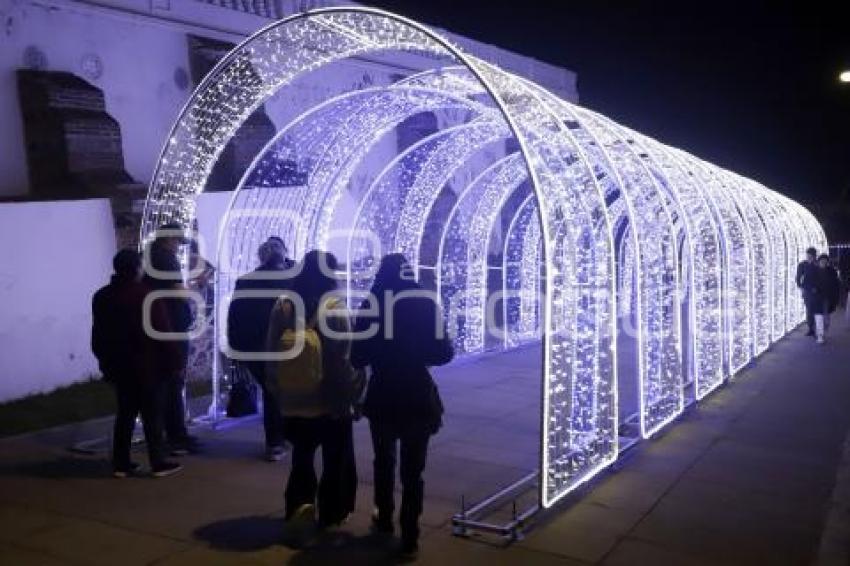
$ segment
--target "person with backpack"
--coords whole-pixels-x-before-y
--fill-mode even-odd
[[[113,259],[114,274],[109,284],[97,291],[92,298],[92,321],[91,348],[97,359],[105,380],[114,386],[117,404],[117,410],[114,424],[112,460],[114,478],[124,478],[138,471],[141,467],[130,459],[131,442],[137,416],[141,416],[152,476],[163,477],[180,471],[183,467],[178,463],[167,461],[163,455],[162,430],[160,425],[162,402],[166,378],[180,366],[181,354],[173,342],[154,340],[145,327],[144,308],[150,308],[149,319],[152,329],[159,332],[170,332],[170,322],[163,301],[155,301],[145,304],[145,299],[151,289],[142,280],[141,259],[137,251],[125,249],[118,252]]]
[[[422,476],[426,463],[429,440],[442,426],[443,407],[437,387],[429,372],[428,367],[447,364],[454,356],[452,343],[446,332],[442,311],[433,293],[425,291],[416,281],[412,268],[402,254],[389,254],[382,259],[369,296],[360,307],[361,312],[378,312],[378,321],[366,316],[358,317],[355,327],[355,337],[365,335],[369,328],[378,329],[370,338],[353,341],[352,362],[355,367],[372,367],[362,413],[369,419],[374,452],[374,505],[372,528],[376,533],[393,534],[394,482],[397,450],[400,445],[400,475],[402,486],[402,497],[399,521],[401,529],[401,552],[408,557],[418,553],[419,526],[418,521],[423,509],[424,487]]]
[[[357,479],[354,465],[352,420],[354,402],[360,397],[364,383],[362,372],[356,372],[350,362],[350,322],[343,298],[337,293],[337,260],[332,254],[311,250],[302,261],[298,275],[293,279],[291,289],[276,302],[271,313],[267,338],[267,351],[281,353],[281,359],[269,363],[267,371],[268,386],[282,415],[286,437],[292,446],[291,468],[285,493],[285,517],[295,531],[299,531],[316,520],[316,502],[318,502],[318,526],[322,528],[342,523],[353,510]],[[322,454],[322,476],[317,482],[313,456],[320,447]]]
[[[286,256],[286,247],[279,237],[271,237],[260,245],[257,253],[260,264],[255,270],[239,278],[235,285],[234,296],[228,311],[227,332],[230,348],[242,354],[259,354],[265,351],[270,313],[277,299],[273,296],[254,297],[250,296],[240,297],[238,293],[248,291],[283,291],[289,288],[294,274],[294,262]],[[234,374],[239,375],[243,369],[259,387],[262,393],[264,428],[267,460],[271,462],[279,461],[285,452],[283,422],[275,400],[268,388],[265,376],[265,362],[258,359],[245,359],[234,363]],[[250,382],[234,380],[228,410],[228,416],[239,416],[256,412],[255,398],[246,392]]]

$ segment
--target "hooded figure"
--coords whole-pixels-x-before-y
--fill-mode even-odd
[[[369,366],[371,370],[364,406],[364,415],[369,419],[374,451],[374,500],[376,511],[373,521],[373,530],[385,533],[393,532],[394,488],[397,444],[400,445],[402,496],[400,519],[403,552],[410,555],[417,553],[419,532],[418,520],[422,511],[424,495],[423,471],[425,467],[429,440],[439,429],[442,423],[443,406],[436,386],[427,367],[448,363],[453,357],[452,344],[446,333],[442,312],[434,294],[425,290],[416,282],[412,267],[402,254],[390,254],[382,259],[369,296],[361,307],[361,312],[378,312],[378,321],[363,316],[356,321],[355,337],[372,334],[370,338],[353,340],[352,362],[355,367]]]

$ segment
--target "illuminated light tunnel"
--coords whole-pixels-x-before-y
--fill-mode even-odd
[[[598,114],[561,99],[537,85],[469,55],[418,23],[376,9],[325,8],[289,17],[258,32],[230,52],[200,84],[181,113],[164,148],[148,196],[142,224],[143,240],[166,221],[192,225],[197,200],[226,144],[255,110],[276,95],[286,97],[294,85],[333,75],[347,59],[402,61],[409,72],[383,84],[341,85],[319,104],[301,105],[293,96],[287,122],[256,156],[232,194],[218,240],[217,304],[228,303],[237,276],[253,269],[255,248],[272,233],[282,235],[297,258],[314,248],[334,250],[346,267],[349,293],[366,290],[378,255],[395,251],[408,255],[423,285],[439,293],[458,352],[468,355],[542,342],[539,502],[546,508],[619,458],[622,427],[630,423],[647,439],[735,374],[804,319],[803,305],[793,281],[796,264],[808,245],[826,249],[825,233],[809,211],[774,191],[623,127]],[[403,123],[426,116],[432,125],[406,144],[397,144],[396,133]],[[618,390],[630,384],[637,392],[633,414],[623,415]],[[293,162],[306,172],[302,184],[290,180]],[[222,346],[226,333],[216,327],[216,338]]]

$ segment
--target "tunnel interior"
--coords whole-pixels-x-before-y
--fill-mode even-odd
[[[487,397],[485,413],[508,405],[520,394],[525,417],[522,457],[517,466],[537,473],[539,502],[546,508],[617,459],[625,443],[652,436],[739,371],[799,323],[804,313],[792,276],[805,247],[826,245],[822,228],[806,209],[764,186],[661,143],[561,98],[525,79],[460,51],[433,31],[397,16],[373,9],[333,8],[297,15],[271,25],[236,47],[204,79],[174,125],[151,185],[142,225],[143,241],[166,221],[192,225],[198,197],[228,140],[263,103],[273,98],[285,100],[277,131],[246,168],[218,220],[216,297],[217,313],[226,312],[236,278],[256,267],[255,250],[270,235],[282,236],[296,260],[312,248],[333,251],[344,267],[344,284],[353,307],[370,284],[381,255],[400,251],[408,257],[422,285],[438,295],[459,358],[448,371],[457,379],[445,385],[448,406],[468,407],[470,395]],[[374,81],[333,80],[346,74],[353,59],[360,65],[390,63],[401,71]],[[497,374],[507,368],[488,396],[486,379],[464,390],[462,374]],[[226,347],[222,316],[216,315],[216,345]],[[222,365],[216,363],[213,382],[223,379]],[[325,84],[319,97],[311,87]]]

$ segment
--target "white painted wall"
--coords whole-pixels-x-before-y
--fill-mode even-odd
[[[29,46],[35,46],[46,55],[47,70],[66,71],[81,76],[104,91],[107,112],[117,120],[121,127],[126,171],[138,182],[147,183],[174,118],[192,89],[180,90],[174,80],[175,70],[182,67],[188,72],[188,53],[186,35],[178,30],[66,8],[58,9],[45,5],[13,0],[0,0],[0,22],[6,22],[6,30],[0,30],[0,168],[0,197],[26,194],[28,190],[26,157],[15,70],[24,66],[24,51]],[[96,55],[102,61],[102,74],[97,80],[85,76],[81,63],[88,55]]]
[[[0,0],[0,198],[28,194],[28,179],[15,70],[24,66],[24,50],[32,44],[46,55],[47,69],[66,71],[85,77],[81,62],[89,54],[97,55],[104,65],[101,77],[87,80],[104,90],[107,110],[121,125],[126,169],[136,181],[148,184],[163,142],[189,92],[178,89],[173,76],[178,68],[188,69],[187,33],[236,42],[269,22],[263,18],[191,0]],[[115,248],[114,219],[107,200],[0,204],[0,402],[51,389],[88,378],[98,371],[89,347],[91,294],[108,281]],[[487,45],[455,37],[467,50],[537,80],[564,97],[575,100],[575,75],[567,70],[548,65]],[[392,70],[358,62],[335,69],[332,85],[323,78],[293,90],[295,98],[320,100],[363,79],[366,72],[381,85]],[[210,246],[205,255],[214,261],[218,222],[231,193],[200,195],[197,209],[201,232]],[[279,129],[292,118],[293,101],[277,97],[267,104],[269,116]],[[285,14],[325,5],[343,3],[330,0],[282,0]],[[333,227],[343,227],[356,205],[347,193],[339,204]],[[374,162],[381,165],[395,152],[394,140],[385,140],[375,152],[383,157]],[[352,183],[366,183],[375,172],[362,168]],[[346,250],[332,249],[343,259]]]
[[[47,392],[60,386],[86,379],[97,372],[96,361],[90,351],[91,295],[107,282],[111,272],[111,260],[116,251],[114,223],[109,201],[104,199],[76,201],[0,204],[0,402],[39,392]]]
[[[236,42],[268,23],[268,19],[194,0],[170,0],[159,2],[144,0],[0,0],[0,168],[0,198],[26,195],[29,189],[23,131],[14,71],[24,66],[24,50],[31,45],[45,53],[48,70],[67,71],[81,76],[104,91],[107,110],[121,125],[126,169],[137,182],[148,184],[170,126],[190,93],[179,89],[173,80],[177,68],[188,69],[187,33]],[[446,33],[468,51],[536,81],[564,98],[577,101],[575,73],[495,47]],[[353,4],[343,0],[283,0],[282,7],[285,14],[328,5]],[[95,79],[87,78],[82,68],[83,59],[93,53],[104,63],[102,77]],[[270,107],[270,115],[275,122],[280,114]],[[363,73],[363,66],[352,70],[352,77]],[[327,91],[327,86],[316,86],[316,91]]]

